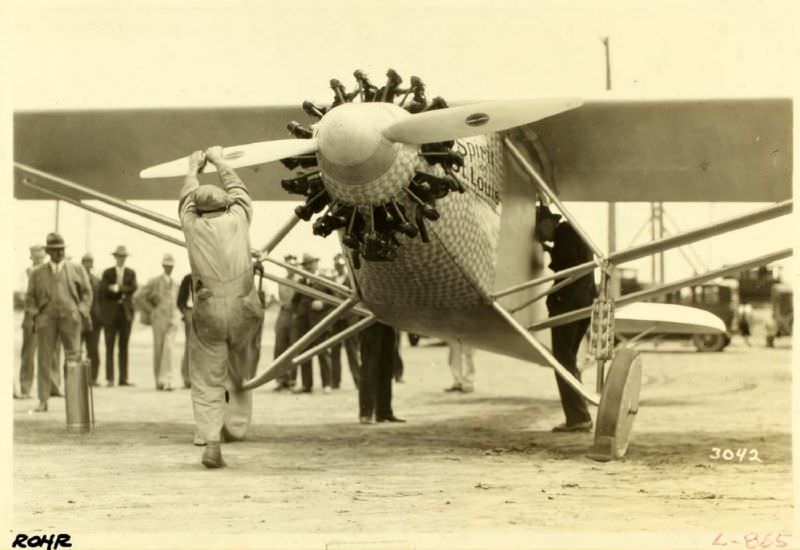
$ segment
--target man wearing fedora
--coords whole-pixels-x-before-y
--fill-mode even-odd
[[[114,347],[117,340],[119,344],[118,358],[119,362],[119,386],[132,386],[128,379],[128,343],[133,321],[133,311],[132,297],[137,288],[136,271],[124,266],[128,253],[125,245],[119,245],[112,254],[115,259],[116,265],[105,270],[102,275],[99,288],[100,308],[103,320],[106,351],[106,374],[107,386],[114,386]]]
[[[14,394],[14,398],[29,399],[35,371],[35,362],[37,347],[37,339],[34,330],[33,315],[25,310],[22,324],[23,332],[23,339],[21,353],[21,362],[19,376],[20,394]],[[57,346],[52,356],[51,367],[51,396],[61,396],[59,389],[61,374],[60,375],[59,359],[60,353]],[[34,245],[29,248],[32,265],[26,269],[26,276],[29,281],[32,270],[44,263],[47,257],[44,246],[40,245]]]
[[[550,269],[555,272],[592,260],[592,252],[569,222],[559,222],[561,216],[550,211],[546,205],[539,205],[536,210],[536,238],[540,243],[553,242],[552,246],[543,244],[544,250],[548,252],[551,258]],[[577,365],[577,354],[580,343],[590,323],[590,319],[582,319],[551,328],[553,356],[572,374],[580,381],[581,375]],[[548,295],[547,302],[548,312],[551,317],[579,308],[591,306],[597,294],[593,273],[589,273],[570,284]],[[556,378],[566,421],[553,428],[553,432],[590,432],[592,428],[592,420],[584,398],[558,376]],[[560,279],[555,279],[554,284],[558,283]]]
[[[87,274],[93,291],[93,298],[91,306],[91,327],[84,327],[84,332],[82,336],[87,352],[91,367],[91,385],[96,386],[99,373],[99,367],[100,363],[99,354],[99,339],[102,328],[102,317],[100,309],[99,291],[100,279],[93,272],[94,261],[93,257],[90,253],[86,253],[82,259],[82,265]]]
[[[142,296],[142,304],[149,315],[153,334],[153,365],[156,390],[172,391],[172,354],[177,324],[175,319],[177,286],[171,276],[175,264],[172,254],[165,254],[162,261],[162,274],[148,281],[140,291]]]
[[[296,292],[292,300],[293,317],[292,322],[292,341],[297,341],[304,335],[326,315],[331,308],[322,301],[312,298],[300,292]],[[319,352],[316,357],[319,364],[321,381],[324,393],[331,393],[331,374],[330,349]],[[301,364],[301,387],[296,389],[295,393],[311,393],[313,389],[313,379],[312,360],[310,359]],[[312,274],[316,274],[320,259],[310,254],[304,253],[300,267]],[[323,292],[328,292],[327,288],[312,280],[302,277],[299,282]],[[325,339],[326,334],[324,333],[308,347],[312,347]]]
[[[196,426],[195,445],[206,445],[200,462],[208,468],[219,468],[225,466],[221,451],[221,440],[242,440],[245,436],[252,418],[252,392],[242,389],[243,382],[254,376],[258,364],[264,312],[254,280],[249,231],[253,214],[252,203],[247,187],[222,157],[222,148],[216,145],[205,152],[196,151],[190,157],[188,173],[180,193],[179,215],[186,242],[192,277],[192,293],[194,304],[190,337],[190,375],[194,417]],[[209,184],[200,185],[197,175],[207,161],[215,165],[223,187]]]
[[[51,375],[50,368],[59,340],[63,346],[67,360],[79,360],[82,327],[90,323],[90,309],[93,295],[90,283],[83,268],[65,260],[65,244],[63,238],[58,233],[47,234],[45,250],[51,260],[38,266],[31,271],[26,297],[26,312],[31,315],[37,340],[38,352],[37,357],[38,361],[37,382],[39,402],[36,412],[47,412],[47,401],[51,394]]]

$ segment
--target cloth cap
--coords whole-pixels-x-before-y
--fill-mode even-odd
[[[218,186],[211,184],[202,184],[194,192],[194,200],[197,211],[201,213],[217,211],[225,209],[229,206],[229,200],[227,192]]]
[[[126,247],[123,245],[119,245],[112,253],[112,255],[117,256],[128,256],[128,252]]]
[[[319,258],[307,253],[304,253],[303,256],[302,263],[301,265],[305,266],[319,261]]]
[[[49,233],[46,238],[45,250],[60,249],[65,249],[65,243],[63,238],[60,234],[56,233]]]
[[[91,253],[88,253],[84,254],[81,261],[83,262],[88,261],[93,261],[94,259]]]
[[[165,254],[162,261],[162,265],[165,266],[174,266],[175,264],[174,258],[171,254],[167,253],[168,254]]]
[[[559,220],[562,216],[559,214],[553,213],[547,206],[541,205],[536,208],[536,220],[550,219]]]

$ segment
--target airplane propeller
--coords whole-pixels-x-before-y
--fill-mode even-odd
[[[380,132],[388,141],[417,145],[446,141],[500,131],[530,123],[581,106],[581,101],[574,99],[524,99],[486,102],[427,111],[407,116],[388,124]],[[230,166],[236,168],[268,163],[282,159],[316,152],[320,146],[315,138],[276,140],[226,147],[222,153]],[[188,165],[188,156],[147,168],[140,172],[140,178],[159,178],[184,176]],[[215,167],[209,163],[204,168],[203,172],[215,172]]]
[[[263,164],[289,157],[293,157],[316,152],[318,148],[317,139],[291,139],[267,141],[223,148],[223,157],[230,166],[234,168]],[[140,172],[140,178],[161,178],[183,176],[187,172],[189,156],[147,168]],[[202,171],[208,174],[217,170],[212,163],[207,163]]]
[[[429,143],[447,141],[482,134],[497,132],[536,121],[581,106],[581,101],[574,99],[525,99],[485,102],[424,112],[416,114],[393,123],[383,130],[383,136],[391,141],[419,145]]]

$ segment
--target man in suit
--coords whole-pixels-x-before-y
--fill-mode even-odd
[[[90,309],[93,295],[90,282],[83,267],[64,260],[64,239],[58,233],[50,233],[47,237],[45,249],[51,260],[34,268],[31,273],[26,296],[26,310],[32,317],[37,340],[38,352],[38,365],[37,380],[39,404],[35,412],[46,412],[51,388],[51,377],[50,368],[58,340],[62,343],[67,360],[80,360],[80,341],[83,324],[90,324]]]
[[[197,151],[191,155],[185,183],[180,193],[179,213],[191,267],[194,306],[190,336],[190,364],[191,387],[196,433],[195,444],[206,446],[200,462],[208,468],[219,468],[225,466],[221,451],[221,440],[240,440],[245,437],[252,417],[252,392],[242,389],[243,382],[255,374],[260,354],[260,344],[264,312],[254,280],[249,231],[253,213],[251,197],[244,183],[222,157],[222,147],[216,146],[204,152]],[[206,161],[213,163],[224,188],[210,184],[199,185],[197,175]]]
[[[86,253],[82,259],[82,264],[87,274],[92,288],[93,296],[90,313],[92,323],[90,327],[84,327],[84,331],[82,335],[82,339],[87,351],[87,355],[90,361],[91,369],[91,375],[90,385],[97,386],[97,380],[99,372],[100,359],[99,358],[99,339],[102,328],[102,320],[99,302],[99,291],[100,279],[93,274],[93,257],[90,253]]]
[[[399,352],[399,332],[393,327],[380,322],[376,322],[364,329],[360,335],[362,368],[359,389],[359,419],[362,424],[372,424],[373,414],[377,422],[405,422],[405,420],[395,416],[392,406],[392,379],[398,362],[402,362]]]
[[[191,274],[186,274],[182,280],[179,287],[176,303],[178,309],[181,313],[185,331],[185,340],[184,351],[181,366],[181,375],[184,389],[189,389],[191,386],[189,367],[189,348],[193,306],[192,287],[192,281]]]
[[[543,245],[544,250],[550,254],[551,262],[549,266],[552,271],[557,272],[591,260],[592,252],[569,222],[559,222],[560,215],[551,212],[547,206],[541,205],[536,209],[536,238],[540,242],[552,241],[552,246]],[[577,353],[582,339],[590,323],[588,318],[551,328],[553,355],[568,371],[580,381],[581,374],[577,366]],[[589,273],[548,296],[546,301],[550,317],[591,305],[597,294],[593,273]],[[593,425],[588,408],[582,396],[556,375],[557,382],[566,421],[553,428],[553,432],[591,432]],[[555,279],[554,284],[558,283],[560,279]]]
[[[119,386],[133,386],[128,379],[128,342],[133,320],[133,311],[132,297],[137,288],[137,284],[135,271],[124,266],[128,253],[125,245],[121,245],[111,254],[115,257],[116,266],[106,269],[102,275],[99,288],[101,314],[103,319],[106,350],[106,374],[107,386],[114,386],[114,347],[118,336],[119,350],[118,354],[119,364]]]
[[[274,331],[275,331],[274,358],[279,357],[285,350],[289,348],[294,341],[292,338],[292,322],[293,312],[292,303],[295,291],[286,285],[278,284],[278,300],[280,308],[276,319]],[[291,390],[296,385],[296,368],[291,368],[288,372],[278,377],[275,391]],[[291,254],[284,257],[284,261],[289,264],[295,266],[297,263],[297,257]],[[292,281],[295,277],[295,273],[291,271],[287,270],[286,277]]]
[[[304,335],[326,315],[331,308],[322,301],[312,298],[300,292],[296,292],[292,300],[292,341],[297,341]],[[324,393],[331,393],[331,377],[330,350],[324,350],[316,356],[319,364],[321,381]],[[312,360],[310,359],[301,364],[301,387],[295,390],[296,393],[311,393],[313,389],[313,379]],[[301,267],[312,274],[316,274],[320,259],[310,254],[304,254]],[[321,291],[327,292],[326,288],[312,280],[301,277],[300,282]],[[325,339],[326,334],[324,333],[308,347],[312,347]]]
[[[21,399],[29,399],[35,370],[35,361],[37,346],[37,340],[35,335],[33,318],[29,311],[25,311],[22,324],[23,332],[23,340],[21,352],[21,362],[19,376],[20,394],[14,394],[14,398]],[[51,377],[51,396],[61,396],[59,389],[61,376],[59,362],[60,353],[57,348],[53,355],[50,369]],[[43,264],[47,257],[43,245],[34,245],[29,248],[32,265],[26,269],[26,276],[28,280],[33,269]]]
[[[353,381],[355,387],[358,388],[360,368],[358,350],[358,344],[357,335],[344,340],[344,346],[348,361],[349,368]],[[331,363],[332,385],[333,389],[339,389],[341,381],[341,354],[342,342],[331,347]],[[337,253],[334,257],[334,266],[335,270],[334,281],[344,286],[351,287],[350,279],[346,270],[346,263],[344,257],[341,253]],[[335,334],[347,329],[354,321],[353,316],[346,315],[333,323],[331,332]]]
[[[174,258],[169,254],[165,254],[162,261],[163,273],[147,282],[141,290],[143,305],[150,318],[154,338],[153,357],[154,373],[156,389],[160,391],[172,391],[171,379],[172,375],[172,352],[177,326],[175,322],[176,298],[177,288],[171,276],[174,265]]]

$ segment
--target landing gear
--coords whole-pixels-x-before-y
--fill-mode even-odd
[[[594,460],[605,461],[622,458],[627,450],[634,422],[638,409],[641,380],[641,359],[637,351],[629,349],[619,350],[612,362],[603,390],[598,409],[594,445],[587,455]]]

